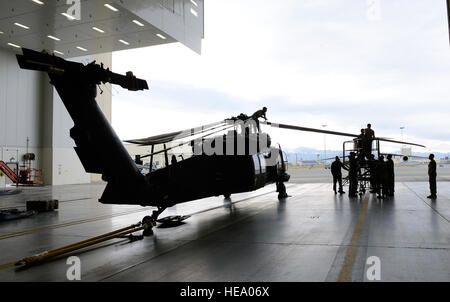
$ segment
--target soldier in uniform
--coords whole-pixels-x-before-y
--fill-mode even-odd
[[[389,196],[394,196],[395,181],[394,164],[393,159],[392,161],[392,156],[393,155],[389,154],[387,156],[386,166],[387,184],[387,190],[386,194]]]
[[[343,191],[342,184],[342,172],[341,168],[342,168],[346,170],[348,169],[344,167],[338,156],[337,157],[336,155],[335,160],[331,165],[331,171],[333,178],[333,189],[336,195],[337,193],[336,189],[336,185],[337,181],[339,185],[339,192],[340,194],[344,194],[345,192]]]
[[[260,129],[259,118],[263,118],[267,121],[266,115],[267,109],[268,108],[264,107],[262,109],[255,112],[251,117],[256,123],[258,131],[260,131]]]
[[[349,158],[349,175],[348,173],[349,179],[349,197],[357,197],[357,181],[358,165],[357,161],[355,157],[355,153],[351,151]]]
[[[370,193],[377,193],[377,184],[376,165],[377,163],[375,159],[375,155],[371,154],[370,154],[368,163],[368,167],[370,171],[370,184],[371,188]]]
[[[375,133],[374,132],[371,128],[371,123],[367,124],[367,128],[364,130],[365,138],[365,148],[364,153],[368,160],[369,158],[370,160],[370,155],[372,151],[372,142],[375,137]]]
[[[357,136],[356,141],[357,142],[356,147],[358,153],[358,157],[361,153],[363,158],[364,158],[366,149],[366,143],[365,130],[363,129],[361,129],[361,131],[359,135]]]
[[[429,157],[430,162],[429,163],[428,168],[429,182],[430,192],[431,194],[426,198],[430,198],[433,199],[437,198],[437,189],[436,180],[437,176],[436,167],[436,162],[434,159],[434,154],[430,154]]]
[[[384,156],[380,156],[378,161],[376,164],[376,184],[377,188],[376,191],[378,195],[377,196],[378,199],[384,199],[386,195],[387,185],[387,181],[386,183],[387,177],[387,171],[386,164],[384,160]]]

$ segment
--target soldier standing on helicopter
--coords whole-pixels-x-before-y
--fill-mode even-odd
[[[260,130],[259,118],[263,118],[267,121],[266,115],[267,109],[268,108],[264,107],[262,109],[255,112],[251,117],[256,123],[256,125],[259,132]]]

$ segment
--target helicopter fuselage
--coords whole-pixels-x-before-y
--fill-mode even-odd
[[[131,90],[149,89],[146,81],[135,78],[130,72],[125,76],[113,73],[94,62],[88,65],[67,61],[61,58],[23,48],[23,55],[16,56],[21,68],[47,72],[62,101],[74,123],[74,127],[70,131],[70,136],[75,142],[75,150],[86,172],[102,174],[102,179],[108,183],[99,201],[108,204],[136,204],[144,206],[155,206],[159,208],[165,208],[179,203],[212,196],[225,195],[256,190],[274,182],[278,185],[290,177],[286,174],[281,149],[270,147],[270,142],[255,152],[248,152],[243,155],[196,155],[176,163],[168,164],[163,168],[145,175],[141,173],[101,110],[96,101],[97,85],[101,83],[110,82]],[[260,132],[256,137],[257,142],[260,138]],[[267,164],[270,157],[272,165]]]

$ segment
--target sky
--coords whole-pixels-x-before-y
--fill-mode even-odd
[[[205,37],[202,42],[202,55],[198,54],[178,43],[117,52],[113,53],[113,71],[119,72],[133,71],[135,75],[148,81],[151,90],[143,92],[129,92],[117,87],[113,88],[112,124],[121,139],[141,138],[202,125],[243,113],[250,114],[264,106],[268,107],[268,121],[354,133],[371,123],[376,135],[400,140],[402,126],[404,140],[425,144],[427,148],[412,147],[415,152],[450,152],[450,50],[445,0],[287,0],[279,1],[257,0],[205,0]],[[286,151],[300,147],[340,150],[346,137],[264,128]],[[398,145],[382,144],[383,151],[392,152],[399,149]]]

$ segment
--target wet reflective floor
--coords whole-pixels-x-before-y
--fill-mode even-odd
[[[26,200],[47,199],[60,199],[59,210],[13,221],[0,222],[0,281],[65,281],[69,266],[66,262],[69,256],[78,256],[81,261],[81,281],[369,281],[367,277],[380,275],[381,281],[450,281],[450,182],[438,182],[438,199],[429,200],[428,182],[398,182],[396,186],[396,194],[394,198],[379,201],[373,193],[350,199],[347,194],[340,196],[333,193],[329,183],[288,184],[289,199],[278,201],[274,184],[254,192],[232,195],[231,201],[218,196],[178,205],[165,211],[160,217],[171,215],[192,215],[184,224],[173,227],[156,227],[154,236],[130,243],[127,239],[116,239],[61,256],[40,265],[21,270],[6,265],[19,259],[103,234],[138,222],[153,209],[138,206],[104,205],[97,201],[105,185],[99,184],[30,188],[23,188],[19,195],[0,196],[0,208],[19,208],[25,205]]]

